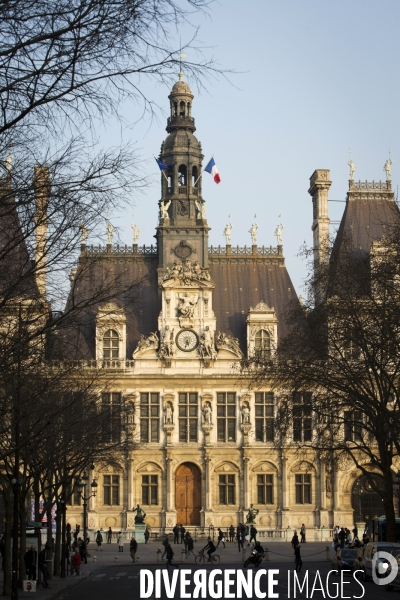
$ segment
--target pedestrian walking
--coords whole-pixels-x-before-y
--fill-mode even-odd
[[[176,565],[172,565],[172,561],[174,556],[174,553],[171,544],[168,544],[167,549],[167,567],[168,569],[171,565],[172,566],[176,568],[180,568]]]
[[[294,549],[295,558],[295,562],[296,572],[299,573],[301,572],[302,567],[301,550],[300,544],[297,544]]]
[[[24,559],[25,567],[28,579],[32,580],[36,580],[37,561],[38,561],[37,557],[37,553],[36,549],[33,544],[25,554]]]
[[[81,556],[81,562],[84,562],[86,565],[87,563],[87,546],[85,541],[81,539],[79,547],[79,551]]]
[[[120,531],[117,536],[118,551],[121,552],[123,552],[124,548],[124,540],[123,533]]]
[[[346,534],[343,527],[342,527],[339,532],[338,536],[340,544],[340,548],[343,549],[345,544],[346,536]]]
[[[150,533],[148,528],[147,525],[144,533],[145,542],[147,545],[150,535]]]
[[[107,544],[111,544],[112,540],[112,533],[113,535],[112,529],[110,526],[107,532]]]
[[[187,551],[186,555],[188,556],[191,552],[195,558],[196,556],[196,555],[194,551],[194,542],[192,537],[189,532],[187,539]]]
[[[234,540],[235,530],[233,525],[231,525],[229,529],[229,540],[230,542],[234,542]]]
[[[184,536],[186,531],[185,527],[181,524],[179,529],[180,537],[180,543],[183,544],[184,542]]]
[[[103,551],[102,546],[103,538],[101,533],[100,530],[98,530],[96,536],[96,542],[97,546],[96,551],[100,550]]]
[[[78,547],[72,557],[71,563],[73,568],[73,572],[72,575],[75,575],[80,576],[81,558],[80,551],[79,553]]]
[[[217,549],[221,541],[221,544],[222,542],[224,548],[226,547],[225,544],[225,539],[224,534],[221,529],[222,528],[218,528],[218,538],[217,547],[216,545]]]
[[[296,529],[295,531],[291,541],[292,548],[294,548],[299,544],[299,540]]]
[[[164,551],[161,558],[163,559],[166,553],[168,544],[169,544],[169,540],[168,535],[166,535],[164,540],[163,540],[162,544],[164,547]]]
[[[255,526],[253,525],[251,525],[250,530],[250,538],[249,542],[251,543],[253,539],[255,544],[257,541],[256,537],[258,532]]]
[[[47,566],[46,556],[46,552],[44,548],[39,554],[38,561],[38,565],[43,577],[43,579],[42,584],[44,588],[49,588],[48,582],[49,574]],[[69,551],[68,553],[68,558],[69,556]],[[68,561],[69,563],[69,558]]]
[[[138,547],[137,542],[133,536],[130,542],[130,555],[132,559],[133,562],[135,563],[137,548]]]
[[[174,539],[174,544],[179,543],[179,527],[177,523],[173,529]]]
[[[300,530],[301,542],[302,543],[306,543],[306,528],[304,523],[303,523]]]
[[[239,527],[237,529],[237,534],[238,550],[239,552],[244,549],[243,548],[244,541],[242,533],[242,530],[239,524]]]

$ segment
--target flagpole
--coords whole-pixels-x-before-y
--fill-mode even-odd
[[[204,171],[204,169],[203,169],[195,182],[193,186],[193,188],[197,186],[196,185],[199,180],[201,176]]]
[[[165,178],[167,182],[167,184],[169,184],[168,179],[165,173],[164,174],[164,169],[160,169]],[[153,153],[153,157],[157,160],[154,154]]]

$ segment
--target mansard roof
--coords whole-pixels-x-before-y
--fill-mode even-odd
[[[79,348],[79,358],[95,358],[95,323],[99,306],[112,299],[118,307],[123,308],[127,319],[127,358],[131,357],[142,334],[146,336],[158,329],[158,318],[161,308],[158,273],[158,258],[156,253],[145,255],[146,248],[140,248],[141,252],[123,253],[115,250],[96,255],[81,254],[79,266],[66,308],[82,303],[82,310],[75,311],[74,322],[65,334],[71,343],[65,345],[65,351],[70,357]],[[252,255],[209,254],[211,276],[216,285],[213,291],[213,308],[217,321],[217,331],[239,339],[242,351],[246,352],[246,319],[250,308],[262,301],[275,309],[278,319],[278,337],[286,335],[287,329],[284,318],[284,309],[290,301],[295,300],[297,296],[281,255],[276,250],[274,255]]]
[[[365,258],[369,253],[373,241],[378,240],[395,224],[400,225],[400,212],[395,200],[390,181],[384,182],[357,182],[351,181],[347,195],[346,205],[334,245],[332,256],[336,257],[345,243],[348,250],[350,246],[358,251],[359,256]]]
[[[27,246],[27,232],[23,231],[17,209],[10,181],[3,179],[0,182],[0,296],[5,295],[10,298],[23,296],[36,297],[40,295],[36,283],[35,276]]]

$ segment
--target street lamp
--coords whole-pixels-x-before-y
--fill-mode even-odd
[[[81,479],[76,482],[77,488],[83,501],[83,539],[86,544],[87,534],[86,536],[87,527],[86,523],[87,517],[87,503],[90,498],[96,496],[98,484],[94,479],[91,485],[92,492],[90,495],[86,496],[84,492],[88,479],[89,479],[87,475],[83,475]]]

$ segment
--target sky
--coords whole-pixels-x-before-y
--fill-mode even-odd
[[[227,77],[212,79],[200,93],[189,79],[194,94],[193,109],[197,130],[195,135],[202,143],[205,164],[214,155],[222,182],[217,186],[208,174],[203,174],[203,197],[207,202],[207,217],[210,228],[210,245],[225,245],[223,230],[231,215],[233,245],[251,245],[250,228],[257,214],[258,245],[276,245],[275,230],[280,220],[283,225],[283,250],[288,270],[298,294],[303,293],[303,283],[307,273],[307,264],[299,255],[300,246],[312,244],[312,202],[308,192],[310,177],[316,168],[330,169],[332,183],[329,200],[345,200],[349,176],[349,148],[356,167],[355,180],[385,180],[383,165],[391,152],[393,187],[396,191],[400,171],[399,92],[400,37],[398,31],[400,4],[399,0],[220,0],[212,5],[208,15],[194,14],[191,18],[192,26],[199,27],[198,40],[204,47],[204,56],[215,58],[220,68],[235,71]],[[167,135],[165,129],[169,106],[170,86],[143,81],[145,93],[159,105],[158,119],[137,121],[140,113],[138,107],[125,103],[124,110],[126,124],[122,129],[111,122],[101,134],[102,144],[110,145],[120,140],[135,144],[141,153],[143,173],[150,177],[151,185],[133,198],[124,212],[110,217],[123,243],[132,244],[132,210],[140,232],[139,244],[153,244],[160,194],[160,175],[152,155],[158,155],[162,141]],[[337,227],[345,206],[343,202],[330,201],[329,205],[332,233]],[[178,48],[180,34],[184,44],[194,31],[186,25],[176,34]],[[188,61],[197,57],[188,51]]]

